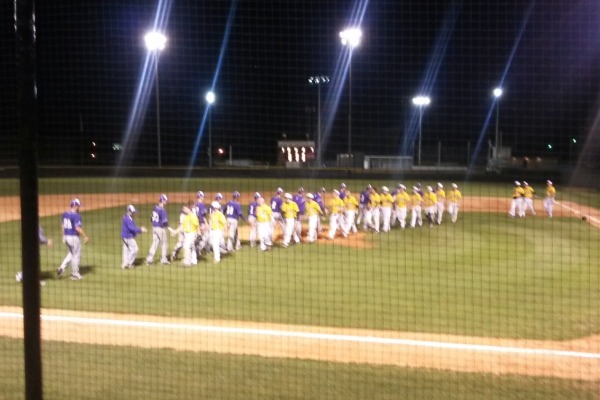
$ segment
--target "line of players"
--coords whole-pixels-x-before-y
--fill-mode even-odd
[[[512,218],[524,218],[529,211],[531,215],[536,215],[533,200],[535,196],[535,190],[525,181],[522,182],[514,181],[514,187],[508,215]],[[543,202],[543,206],[547,216],[551,219],[553,216],[553,208],[555,203],[556,189],[553,185],[553,181],[547,180],[546,185],[545,196]]]

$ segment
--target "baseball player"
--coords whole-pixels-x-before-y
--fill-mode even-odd
[[[323,198],[327,190],[323,187],[321,187],[321,189],[313,194],[314,198],[314,200],[319,206],[322,212],[321,215],[327,215],[328,211],[325,206]],[[320,216],[317,221],[317,232],[321,234],[322,230],[321,221]]]
[[[122,249],[122,260],[121,269],[126,269],[133,268],[135,260],[139,250],[137,243],[135,239],[138,234],[147,232],[146,227],[137,227],[133,219],[133,215],[137,212],[133,205],[128,205],[126,209],[126,214],[122,217],[121,238],[123,244]]]
[[[514,219],[517,214],[520,218],[522,215],[522,207],[521,202],[524,195],[524,191],[519,181],[514,181],[514,187],[512,197],[511,205],[509,211],[509,216]]]
[[[238,225],[239,219],[246,221],[246,219],[243,213],[241,205],[239,201],[240,194],[237,190],[233,194],[233,199],[226,204],[225,214],[227,220],[228,228],[227,251],[230,252],[241,249],[241,245],[238,232]]]
[[[306,200],[304,197],[304,188],[300,187],[295,195],[293,195],[293,200],[297,205],[299,210],[298,215],[295,222],[295,230],[296,234],[300,239],[302,236],[302,219],[306,212]]]
[[[410,197],[406,191],[406,187],[402,184],[400,184],[397,192],[394,197],[395,209],[395,215],[394,220],[398,220],[400,224],[401,229],[405,229],[406,224],[407,210],[407,206],[410,202]]]
[[[258,236],[261,251],[267,251],[268,247],[272,246],[271,236],[272,216],[272,210],[270,205],[266,204],[264,199],[261,195],[257,199],[256,215]]]
[[[433,227],[435,220],[435,216],[437,209],[437,203],[438,199],[431,186],[427,186],[427,191],[423,198],[423,202],[425,209],[425,213],[429,224],[429,228]]]
[[[339,196],[341,200],[344,200],[346,195],[347,185],[345,183],[341,183],[339,193],[340,191],[340,196]]]
[[[422,225],[422,216],[421,214],[423,201],[423,197],[419,194],[419,190],[417,186],[413,187],[413,192],[411,196],[411,225],[410,223],[411,228],[415,228],[417,224],[421,227]]]
[[[318,203],[314,201],[314,196],[311,192],[307,194],[306,209],[306,213],[308,217],[308,227],[307,242],[312,243],[317,240],[318,236],[317,229],[320,216],[324,214],[321,208]]]
[[[295,243],[300,243],[300,239],[297,234],[295,229],[296,219],[299,213],[299,209],[297,204],[293,200],[293,196],[289,193],[285,193],[284,197],[285,200],[281,207],[281,211],[285,219],[285,226],[283,242],[283,247],[288,247],[292,237],[293,236]]]
[[[367,216],[367,226],[374,229],[375,233],[379,233],[380,229],[380,214],[381,197],[377,191],[376,187],[371,187],[369,198],[369,206],[366,214]]]
[[[330,202],[330,228],[328,236],[330,240],[334,239],[336,232],[339,226],[340,216],[344,210],[344,203],[342,199],[340,199],[340,192],[337,190],[333,190],[333,196]],[[347,236],[344,232],[345,238]]]
[[[446,197],[446,193],[443,188],[443,184],[439,182],[438,181],[437,186],[437,187],[435,191],[435,194],[437,198],[436,211],[436,222],[439,226],[442,223],[443,215],[445,207]]]
[[[555,203],[556,191],[555,187],[553,185],[552,181],[548,180],[546,182],[547,186],[546,187],[546,195],[544,199],[543,204],[545,210],[548,217],[551,218],[553,217],[553,207]]]
[[[394,204],[393,198],[387,186],[382,186],[382,194],[380,195],[381,201],[380,211],[382,223],[382,232],[389,232],[390,228],[393,202]]]
[[[359,203],[355,196],[353,196],[350,190],[346,190],[346,195],[344,199],[344,203],[345,215],[343,231],[347,237],[348,233],[356,233],[357,229],[355,219]]]
[[[360,225],[363,221],[363,230],[367,231],[367,223],[366,214],[368,209],[368,205],[370,201],[370,194],[371,186],[370,184],[360,193],[359,200],[359,205],[358,212],[357,225]]]
[[[523,201],[524,203],[522,207],[523,207],[523,216],[525,216],[527,211],[530,211],[532,215],[536,215],[534,207],[533,198],[534,198],[535,190],[525,181],[524,180],[523,185],[524,194]]]
[[[184,233],[183,254],[182,267],[190,267],[197,264],[196,242],[197,236],[200,230],[200,224],[196,213],[193,211],[194,205],[193,201],[190,202],[182,206],[182,210],[185,215],[182,220],[181,227],[176,230],[172,231],[172,235],[176,234],[180,231]]]
[[[39,244],[41,245],[45,245],[48,247],[52,247],[53,243],[52,239],[50,239],[46,238],[41,227],[39,227],[38,232],[38,236]],[[22,282],[23,278],[23,276],[22,271],[19,271],[15,276],[16,281],[18,282]],[[41,286],[45,286],[46,284],[43,280],[39,282]]]
[[[182,208],[179,218],[179,222],[177,227],[175,230],[177,233],[178,240],[175,246],[171,255],[170,260],[172,262],[176,260],[178,256],[179,252],[180,252],[184,245],[185,238],[183,230],[183,221],[186,215]]]
[[[195,244],[195,250],[197,254],[197,258],[201,256],[203,250],[210,251],[209,241],[210,231],[209,233],[208,218],[208,210],[205,203],[205,195],[203,191],[197,191],[197,200],[192,210],[196,215],[200,224],[199,233],[197,236]],[[220,193],[216,195],[219,197]]]
[[[170,263],[168,259],[168,242],[167,229],[173,234],[173,230],[169,226],[167,213],[165,209],[168,199],[165,194],[160,194],[157,206],[156,204],[151,215],[151,219],[153,235],[153,241],[146,259],[146,265],[152,265],[154,257],[159,245],[161,245],[161,263],[164,265],[169,265]]]
[[[458,215],[459,208],[459,204],[462,198],[462,195],[458,188],[457,184],[453,183],[451,184],[452,190],[449,191],[447,195],[447,199],[449,203],[448,208],[448,213],[450,214],[452,222],[456,223]]]
[[[75,198],[70,202],[70,210],[67,210],[62,216],[63,241],[69,252],[57,270],[57,276],[61,278],[69,263],[71,264],[71,280],[79,280],[83,279],[79,271],[81,255],[81,246],[82,242],[80,237],[83,237],[83,245],[89,243],[89,238],[83,229],[82,219],[79,212],[81,204],[79,199]]]
[[[283,204],[282,193],[283,195],[283,188],[278,188],[275,195],[271,199],[270,205],[272,210],[272,215],[271,238],[271,242],[273,242],[275,234],[275,230],[278,223],[281,226],[282,232],[285,230],[285,222],[282,217],[281,208]]]
[[[251,247],[256,247],[256,241],[258,237],[258,227],[257,223],[256,212],[258,205],[258,199],[262,196],[257,191],[254,195],[254,199],[248,206],[248,214],[247,221],[250,227],[249,241]]]
[[[210,216],[210,234],[211,242],[214,258],[214,263],[220,263],[221,259],[221,244],[224,239],[224,233],[227,228],[227,221],[225,217],[221,211],[221,204],[217,201],[213,201],[212,205],[211,203],[212,212]]]

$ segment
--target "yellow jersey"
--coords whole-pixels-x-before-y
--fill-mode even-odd
[[[320,207],[318,203],[314,201],[308,201],[306,204],[306,213],[309,217],[314,216],[318,216],[318,215],[322,214],[322,212]]]
[[[413,207],[420,206],[423,201],[423,200],[422,196],[418,193],[413,193],[410,198],[411,204]]]
[[[267,204],[261,204],[263,205],[257,207],[256,212],[256,214],[257,222],[261,223],[270,222],[272,218],[272,211],[271,207]]]
[[[370,194],[370,199],[369,206],[370,208],[374,208],[379,206],[381,202],[381,196],[377,193],[374,192]]]
[[[404,191],[396,194],[395,199],[395,203],[398,208],[405,208],[410,201],[410,197],[408,193]]]
[[[346,210],[351,211],[357,211],[359,205],[357,199],[353,195],[349,195],[344,198],[344,205]]]
[[[521,197],[524,196],[524,189],[520,186],[516,186],[514,189],[513,194],[513,198]]]
[[[339,214],[343,212],[344,206],[344,201],[338,197],[339,198],[332,198],[330,201],[330,205],[331,213],[334,214]]]
[[[424,204],[426,207],[430,206],[434,206],[437,202],[437,198],[436,194],[431,192],[428,192],[424,194],[423,198]]]
[[[525,186],[524,191],[524,193],[525,197],[530,199],[533,198],[533,195],[535,191],[531,186]]]
[[[181,221],[183,230],[186,233],[193,233],[197,232],[200,224],[198,218],[195,213],[191,212],[190,212],[183,217]]]
[[[447,198],[449,202],[456,203],[457,203],[462,199],[462,195],[460,191],[457,189],[455,189],[450,191],[449,190]]]
[[[225,217],[221,211],[219,210],[214,210],[212,214],[210,216],[210,222],[211,230],[224,230],[227,224]]]
[[[556,194],[556,188],[550,185],[546,187],[546,196],[552,198],[554,198]]]
[[[391,207],[393,203],[393,197],[388,193],[384,193],[380,195],[381,200],[381,206],[391,208]]]
[[[284,202],[281,208],[282,213],[286,219],[290,218],[294,219],[298,215],[299,211],[298,205],[294,202],[292,201],[288,201],[290,202]]]
[[[446,198],[446,194],[444,190],[442,188],[438,188],[436,192],[437,200],[439,202],[444,202]]]

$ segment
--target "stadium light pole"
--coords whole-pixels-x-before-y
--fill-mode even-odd
[[[308,78],[309,85],[316,85],[318,93],[318,105],[317,110],[318,114],[317,131],[317,166],[320,167],[321,165],[321,147],[322,143],[321,116],[321,85],[329,83],[330,79],[328,76],[323,75],[313,76]]]
[[[351,121],[352,117],[352,57],[353,49],[359,46],[361,39],[362,35],[362,31],[358,28],[347,28],[339,33],[342,45],[347,46],[349,51],[349,96],[348,129],[348,156],[352,155],[352,125]]]
[[[421,95],[413,97],[412,102],[419,110],[419,122],[418,145],[418,165],[421,166],[421,154],[422,132],[422,123],[424,108],[430,105],[431,101],[430,97]]]
[[[156,101],[157,135],[158,168],[162,167],[161,147],[160,126],[160,110],[159,87],[159,55],[160,51],[165,50],[167,39],[163,33],[155,31],[151,31],[146,34],[144,38],[147,50],[154,53],[155,57],[155,69]]]
[[[496,101],[496,116],[495,137],[496,155],[496,159],[498,159],[500,150],[502,146],[499,131],[499,125],[500,103],[500,99],[503,94],[502,88],[498,87],[493,90],[493,95]]]
[[[212,106],[216,99],[216,94],[212,91],[208,91],[205,96],[205,99],[208,105],[208,109],[209,137],[208,153],[209,157],[209,168],[213,168],[212,157]]]

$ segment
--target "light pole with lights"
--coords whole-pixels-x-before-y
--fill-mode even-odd
[[[421,95],[413,97],[412,102],[419,110],[419,121],[418,144],[418,153],[417,158],[419,167],[421,164],[421,154],[422,132],[422,120],[423,116],[424,108],[430,105],[431,101],[430,97]]]
[[[495,103],[496,109],[496,116],[495,137],[496,155],[496,159],[500,159],[500,151],[502,147],[502,142],[499,131],[499,125],[500,103],[500,99],[503,94],[503,88],[498,87],[493,90],[493,96],[495,97],[496,105]]]
[[[318,104],[317,111],[318,115],[317,130],[317,166],[320,167],[321,165],[321,148],[322,144],[321,117],[321,85],[329,83],[330,79],[328,76],[322,75],[317,76],[311,76],[308,80],[309,84],[317,86],[318,94]]]
[[[147,50],[154,53],[155,57],[155,69],[156,101],[157,135],[158,168],[162,167],[161,147],[160,126],[160,110],[159,87],[159,71],[158,67],[159,63],[159,55],[160,51],[165,50],[167,39],[163,33],[155,31],[151,31],[146,34],[144,38]]]
[[[205,99],[208,105],[208,118],[209,130],[208,128],[209,136],[208,155],[209,157],[209,168],[212,168],[213,165],[212,160],[212,106],[216,100],[216,96],[214,92],[208,91],[205,96]]]
[[[362,35],[362,31],[358,28],[347,28],[339,33],[342,45],[347,46],[349,51],[349,98],[348,127],[348,156],[352,155],[352,125],[351,121],[352,115],[352,57],[353,49],[359,46],[361,39]]]

